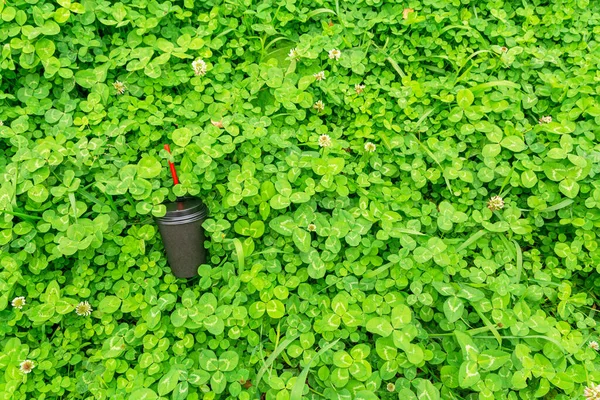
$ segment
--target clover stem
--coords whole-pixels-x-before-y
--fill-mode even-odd
[[[465,331],[470,334],[476,334],[481,332],[485,332],[491,330],[491,326],[483,326],[485,327],[476,328]],[[449,333],[435,334],[429,334],[427,335],[431,338],[444,337],[450,336],[454,336],[453,332]]]
[[[308,385],[309,390],[320,396],[324,397],[325,398],[326,396],[324,394],[319,392],[315,390],[309,386]]]

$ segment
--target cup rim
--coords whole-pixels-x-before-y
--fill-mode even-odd
[[[191,202],[191,206],[182,210],[167,210],[167,212],[164,216],[155,218],[157,223],[165,225],[177,225],[195,222],[206,217],[208,214],[208,208],[199,198],[193,197],[186,197],[174,202],[163,203],[168,206],[180,203]]]

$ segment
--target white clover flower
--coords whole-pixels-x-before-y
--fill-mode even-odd
[[[589,347],[597,351],[600,350],[600,345],[595,341],[590,341],[588,345],[588,347]]]
[[[552,117],[550,116],[544,116],[539,119],[539,124],[544,124],[551,123],[552,121]]]
[[[22,309],[25,304],[26,306],[26,301],[25,297],[19,296],[21,297],[17,297],[12,300],[11,305],[15,308]]]
[[[33,361],[29,360],[26,360],[20,363],[20,371],[25,374],[29,374],[35,367],[35,365]]]
[[[203,76],[206,74],[207,70],[207,66],[203,59],[197,59],[196,60],[192,62],[192,68],[196,76]]]
[[[288,58],[293,59],[297,59],[299,58],[299,54],[297,48],[293,48],[292,50],[291,48],[288,54]]]
[[[331,146],[332,142],[332,141],[329,135],[325,134],[324,134],[320,136],[318,142],[320,147],[327,147]]]
[[[386,388],[387,388],[388,391],[391,392],[395,391],[396,388],[394,383],[388,383]]]
[[[308,223],[307,230],[311,232],[317,231],[316,230],[317,228],[315,224],[314,223],[310,223],[309,225]]]
[[[317,112],[321,112],[324,111],[325,107],[324,103],[320,100],[313,105],[313,107],[316,111],[317,109]]]
[[[328,54],[329,59],[332,59],[339,60],[342,54],[340,50],[336,49],[333,49],[329,51]]]
[[[584,390],[584,396],[586,400],[600,400],[600,385],[594,385],[592,382],[591,386],[586,387]]]
[[[90,316],[93,310],[90,304],[86,301],[82,301],[76,306],[75,311],[77,315],[82,316]]]
[[[356,93],[359,94],[361,94],[364,90],[366,86],[362,84],[355,84],[354,88]]]
[[[316,81],[321,81],[326,79],[325,75],[325,71],[321,71],[317,73],[316,73],[313,75]]]
[[[114,89],[118,92],[116,93],[120,95],[124,94],[124,93],[126,89],[126,85],[122,82],[117,80],[113,84]]]
[[[370,142],[366,142],[364,145],[364,147],[365,151],[371,153],[376,151],[376,146],[374,143]]]
[[[503,208],[505,204],[501,196],[492,196],[488,202],[487,206],[491,211],[495,211],[499,210]]]

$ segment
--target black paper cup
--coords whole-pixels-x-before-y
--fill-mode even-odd
[[[196,198],[184,198],[174,202],[165,204],[167,211],[165,216],[156,219],[166,252],[168,263],[174,275],[181,278],[190,278],[198,275],[198,267],[206,262],[206,251],[204,247],[205,235],[202,225],[208,214],[208,210],[201,200]]]

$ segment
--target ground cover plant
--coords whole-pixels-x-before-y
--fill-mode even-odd
[[[586,0],[430,0],[414,1],[236,0],[132,1],[6,0],[0,6],[0,399],[365,399],[600,399],[599,331],[596,320],[600,261],[600,103],[600,3]],[[165,214],[164,202],[185,195],[202,197],[211,211],[206,227],[210,262],[199,267],[199,278],[177,280],[169,271],[153,218]],[[169,159],[178,165],[180,184],[174,186],[166,166]]]

